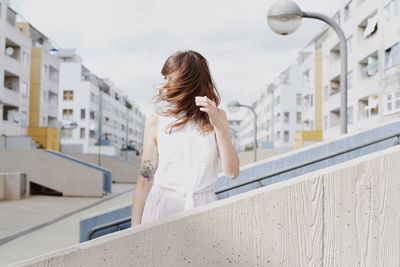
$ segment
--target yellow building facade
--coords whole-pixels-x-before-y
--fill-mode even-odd
[[[46,36],[41,33],[28,23],[19,23],[18,27],[28,38],[32,39],[32,46],[30,64],[31,70],[30,75],[29,124],[27,133],[35,142],[39,144],[40,148],[59,151],[59,132],[58,109],[58,96],[59,86],[58,81],[59,73],[59,59],[51,53],[54,49],[51,43]]]

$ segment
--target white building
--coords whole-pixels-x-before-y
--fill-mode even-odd
[[[297,62],[280,74],[276,80],[261,91],[257,99],[251,106],[255,111],[257,115],[257,148],[284,147],[293,147],[293,143],[295,134],[301,127],[301,104],[300,67]],[[240,140],[240,150],[244,150],[246,147],[252,147],[254,135],[254,115],[249,109],[241,108],[239,117],[242,119],[238,135]]]
[[[74,50],[61,50],[58,55],[62,61],[60,65],[60,78],[59,117],[63,124],[67,125],[62,132],[62,145],[63,151],[83,153],[98,153],[97,145],[99,138],[100,131],[102,143],[101,153],[116,155],[119,149],[129,144],[136,143],[140,148],[142,145],[145,116],[127,98],[123,96],[121,90],[117,89],[111,81],[99,78],[82,65],[82,60],[76,55]],[[76,129],[68,128],[68,124],[75,122],[79,125]]]
[[[348,132],[359,130],[400,116],[400,0],[371,1],[353,0],[345,3],[336,14],[335,18],[341,25],[347,38],[348,50],[348,122]],[[340,71],[339,45],[337,35],[330,29],[330,33],[323,45],[323,76],[324,96],[323,109],[324,139],[328,140],[340,136],[340,83],[339,79]]]
[[[30,65],[31,41],[24,34],[17,29],[17,13],[9,7],[9,0],[0,0],[0,45],[1,49],[0,58],[0,73],[1,77],[0,82],[0,135],[26,135],[29,115],[29,101]]]

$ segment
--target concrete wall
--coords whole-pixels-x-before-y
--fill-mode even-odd
[[[0,136],[0,149],[26,149],[35,148],[36,146],[34,142],[30,136]]]
[[[30,195],[29,184],[29,179],[25,173],[0,173],[0,200],[19,200],[27,197]]]
[[[138,165],[128,161],[122,160],[118,158],[102,155],[100,160],[101,166],[106,168],[112,171],[112,181],[119,183],[136,183],[139,175],[139,167]],[[98,164],[98,154],[68,153],[70,155],[76,158],[78,158],[94,164]]]
[[[83,165],[73,161],[56,156],[42,150],[10,150],[0,150],[0,172],[26,172],[31,181],[57,191],[62,192],[64,196],[76,196],[99,197],[103,197],[103,172]]]
[[[29,260],[18,263],[13,266],[202,266],[400,266],[400,223],[400,181],[397,176],[400,171],[400,147],[394,147],[352,161],[238,195],[233,197],[181,212],[154,222],[141,225]]]

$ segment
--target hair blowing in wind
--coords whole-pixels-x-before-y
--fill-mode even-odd
[[[203,132],[208,132],[214,130],[208,118],[208,114],[201,111],[195,103],[195,96],[206,96],[215,102],[217,106],[220,104],[220,96],[210,73],[208,62],[200,53],[190,50],[179,51],[167,58],[160,73],[166,78],[166,83],[160,88],[155,96],[155,104],[162,102],[167,104],[163,107],[158,107],[157,112],[165,116],[180,116],[180,118],[172,124],[169,132],[176,127],[180,127],[190,120],[193,120]]]

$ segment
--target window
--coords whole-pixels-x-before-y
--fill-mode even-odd
[[[90,111],[90,119],[93,120],[95,119],[95,115],[94,111]]]
[[[26,82],[22,82],[21,85],[21,95],[25,97],[28,95],[28,83]]]
[[[24,127],[28,126],[27,125],[27,112],[23,111],[21,113],[21,125]]]
[[[71,101],[73,100],[74,92],[71,90],[64,90],[63,93],[63,100],[66,101]]]
[[[42,91],[42,99],[45,104],[47,101],[47,91]]]
[[[302,118],[301,113],[302,112],[297,112],[296,115],[296,121],[297,123],[301,123]]]
[[[400,14],[400,0],[391,0],[385,7],[385,8],[387,12],[387,18],[388,20],[392,20],[394,18],[399,16]]]
[[[290,116],[289,112],[285,112],[284,115],[284,122],[287,123],[289,122],[289,114]]]
[[[277,96],[275,99],[276,103],[275,101],[275,105],[281,104],[280,103],[280,96]]]
[[[23,66],[27,66],[28,64],[28,53],[25,51],[23,51],[22,54],[22,62]]]
[[[351,11],[352,7],[352,1],[351,1],[345,6],[344,11],[344,22],[345,22],[350,18],[352,10]]]
[[[73,118],[73,109],[63,109],[63,119],[66,120],[72,120]]]
[[[96,133],[95,130],[90,130],[89,133],[89,137],[91,138],[95,138],[96,137]]]
[[[398,43],[395,44],[395,45],[389,48],[385,51],[385,68],[387,69],[395,65],[400,63],[400,44]]]
[[[42,76],[43,78],[47,77],[48,71],[48,66],[45,64],[43,64],[42,67]]]
[[[301,105],[302,103],[302,98],[301,93],[297,93],[296,96],[296,101],[297,105]]]
[[[85,137],[85,128],[80,128],[80,139],[84,139]]]
[[[277,123],[280,122],[280,113],[277,113],[276,116],[275,120]]]
[[[354,75],[353,71],[349,71],[351,72],[348,72],[347,79],[347,84],[349,89],[354,87],[353,86]]]
[[[289,131],[284,131],[284,142],[289,142],[290,138],[289,133]]]
[[[360,25],[360,28],[363,30],[362,37],[365,39],[375,34],[378,28],[378,14],[376,13],[367,19],[366,26],[362,25]]]
[[[81,109],[80,114],[80,118],[81,120],[85,120],[86,118],[86,110],[85,109]]]
[[[90,97],[92,103],[96,103],[96,98],[94,94],[92,93],[91,92]]]
[[[400,90],[399,92],[398,90],[393,92],[385,94],[384,97],[384,109],[385,115],[395,113],[400,111]]]
[[[303,80],[305,84],[308,84],[310,81],[310,72],[311,71],[307,70],[303,73]]]
[[[73,129],[71,128],[65,128],[64,130],[63,128],[62,134],[62,138],[67,139],[71,139],[73,135]]]
[[[276,136],[276,138],[279,142],[280,140],[280,131],[277,131]]]
[[[361,67],[361,72],[362,76],[366,77],[370,77],[375,75],[378,71],[378,60],[377,53],[374,55],[369,56],[366,60],[362,61],[359,63]]]

